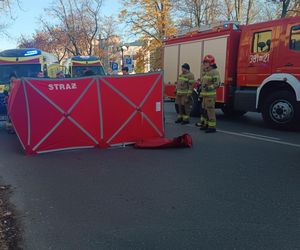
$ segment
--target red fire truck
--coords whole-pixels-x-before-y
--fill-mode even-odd
[[[300,17],[294,17],[247,25],[238,25],[232,22],[225,23],[206,30],[189,32],[185,34],[171,37],[164,41],[164,71],[165,91],[172,98],[170,89],[175,88],[175,84],[183,63],[189,63],[196,78],[201,79],[201,62],[204,55],[209,54],[215,56],[222,82],[221,87],[217,89],[216,107],[221,108],[224,113],[230,115],[241,115],[249,111],[261,112],[264,120],[269,126],[277,128],[289,128],[295,126],[300,119]]]

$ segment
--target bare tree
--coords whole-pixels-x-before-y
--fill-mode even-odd
[[[115,61],[119,58],[119,53],[118,49],[119,49],[121,37],[117,35],[117,27],[116,23],[117,23],[116,19],[112,16],[107,16],[109,17],[104,17],[103,21],[101,24],[101,30],[99,34],[99,40],[98,53],[104,66],[109,72],[110,68],[110,62]]]
[[[219,0],[174,0],[173,3],[181,20],[179,22],[180,26],[183,27],[185,26],[189,28],[198,27],[209,24],[215,21],[219,15]]]
[[[97,41],[99,32],[100,12],[102,4],[102,0],[83,0],[79,1],[75,0],[55,0],[50,7],[45,10],[48,14],[52,16],[54,20],[58,21],[58,27],[65,33],[67,37],[69,42],[66,48],[68,52],[74,55],[90,55],[94,53],[95,45],[95,41]],[[47,21],[43,20],[43,24],[49,31],[55,27]]]
[[[281,7],[281,12],[280,17],[283,18],[287,16],[289,16],[300,15],[299,9],[300,3],[300,1],[298,0],[271,0],[268,2],[272,2],[275,4],[279,4]]]
[[[243,16],[243,11],[245,8],[245,0],[224,0],[223,3],[225,6],[226,13],[227,19],[229,16],[231,21],[232,20],[241,21]],[[248,13],[250,13],[250,11],[249,7],[251,7],[252,3],[252,1],[249,1],[247,11],[247,16],[248,18]]]
[[[263,17],[262,11],[267,10],[271,10],[268,8],[263,8],[261,7],[265,5],[264,0],[222,0],[221,3],[222,9],[225,10],[221,15],[223,18],[224,16],[226,20],[230,20],[239,21],[237,22],[248,24],[253,22],[260,19],[260,16]]]
[[[57,59],[58,62],[61,62],[65,57],[67,52],[66,48],[67,38],[64,33],[58,28],[51,29],[53,30],[38,31],[30,38],[26,37],[23,35],[19,38],[18,43],[18,47],[21,48],[38,48],[45,51],[52,53]]]
[[[282,3],[282,7],[281,18],[285,17],[288,11],[289,6],[291,2],[290,0],[283,0],[281,1]]]
[[[14,20],[15,18],[13,11],[15,5],[17,5],[20,10],[20,7],[21,9],[19,0],[0,0],[0,33],[7,35],[9,35],[5,32],[8,26],[8,20]]]
[[[67,35],[63,31],[60,27],[53,27],[49,29],[50,28],[46,27],[44,29],[44,33],[47,34],[48,41],[45,45],[44,50],[45,50],[55,55],[59,63],[66,57],[67,53],[67,46],[69,43]]]
[[[205,23],[206,25],[210,24],[214,22],[216,22],[220,15],[219,0],[211,0],[210,2],[210,6],[208,10],[206,11],[205,16]]]
[[[298,0],[291,0],[289,5],[284,7],[286,8],[286,16],[299,16],[300,14],[300,1]],[[283,10],[284,12],[284,8],[283,6]]]
[[[255,8],[255,2],[259,2],[260,0],[220,0],[174,0],[176,8],[180,14],[179,26],[191,27],[199,27],[204,24],[207,25],[215,22],[219,20],[233,20],[248,24],[254,17],[258,12],[258,8]],[[259,4],[256,5],[259,6]]]
[[[224,0],[223,2],[224,5],[226,20],[232,20],[236,19],[234,17],[233,11],[234,13],[234,2],[231,0]]]
[[[248,0],[248,4],[246,18],[246,24],[249,24],[251,17],[251,12],[253,4],[253,1],[255,0]]]
[[[0,0],[0,13],[6,15],[8,14],[9,15],[12,17],[13,17],[13,11],[12,13],[14,5],[18,5],[19,9],[20,7],[20,1],[18,0]]]
[[[243,6],[244,0],[234,0],[234,6],[236,18],[237,21],[240,21],[241,19]]]

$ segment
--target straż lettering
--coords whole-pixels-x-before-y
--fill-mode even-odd
[[[75,83],[68,83],[64,84],[60,83],[61,84],[48,84],[48,88],[50,91],[57,90],[61,91],[66,90],[72,90],[77,89],[77,84]]]

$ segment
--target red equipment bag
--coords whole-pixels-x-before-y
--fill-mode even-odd
[[[172,148],[183,148],[187,147],[191,148],[192,146],[192,137],[188,134],[183,134],[183,135],[176,137],[172,139],[164,138],[158,138],[146,139],[138,141],[134,146],[135,148],[144,149],[149,149]]]

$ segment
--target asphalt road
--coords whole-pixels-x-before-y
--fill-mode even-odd
[[[24,233],[24,249],[32,250],[57,249],[69,250],[110,249],[273,249],[300,249],[300,132],[291,132],[271,130],[265,127],[259,115],[250,113],[239,119],[227,119],[218,114],[218,132],[214,134],[205,134],[192,124],[184,126],[174,123],[173,103],[165,103],[166,137],[174,137],[187,132],[192,135],[194,146],[189,149],[139,150],[131,147],[102,150],[94,149],[28,156],[24,154],[16,136],[8,134],[0,128],[0,172],[3,182],[14,187],[12,202],[16,205]]]

